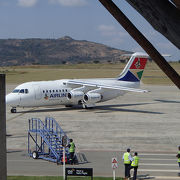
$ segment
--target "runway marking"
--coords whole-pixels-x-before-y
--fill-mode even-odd
[[[175,157],[177,153],[173,154],[166,154],[164,153],[160,154],[156,153],[158,154],[154,153],[139,153],[140,156],[152,156],[150,155],[155,156],[174,156]]]
[[[143,160],[153,160],[154,161],[159,160],[157,161],[162,160],[166,160],[177,161],[177,159],[173,158],[175,159],[167,159],[155,158],[157,159],[153,158],[140,158]]]
[[[161,164],[157,163],[159,164],[149,163],[140,163],[140,165],[146,165],[159,166],[177,166],[178,168],[178,164]]]
[[[160,169],[138,169],[139,172],[175,172],[179,173],[180,171],[180,170],[174,170]]]
[[[160,180],[165,179],[169,179],[167,180],[172,179],[170,180],[175,179],[180,179],[180,177],[178,176],[147,176],[145,179],[162,179]],[[143,178],[137,176],[138,179],[143,179]]]
[[[153,178],[158,179],[169,179],[167,180],[172,179],[170,180],[175,179],[180,179],[180,177],[170,176],[153,176]]]

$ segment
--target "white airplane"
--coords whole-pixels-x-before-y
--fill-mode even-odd
[[[11,93],[6,96],[6,104],[12,106],[11,113],[16,113],[16,107],[32,107],[49,106],[64,105],[68,107],[75,105],[82,105],[83,108],[91,108],[95,106],[95,103],[97,103],[109,100],[125,94],[127,92],[148,92],[147,90],[137,89],[140,85],[140,81],[149,55],[142,53],[133,53],[129,61],[122,72],[118,77],[114,78],[105,78],[83,79],[68,79],[49,81],[40,81],[30,82],[24,83],[16,87]]]

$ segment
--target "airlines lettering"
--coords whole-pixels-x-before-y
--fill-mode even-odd
[[[67,95],[67,93],[58,93],[56,94],[50,94],[50,98],[57,98],[66,97]]]

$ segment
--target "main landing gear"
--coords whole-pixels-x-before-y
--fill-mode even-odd
[[[93,109],[95,106],[95,104],[87,104],[83,103],[82,105],[83,109]]]
[[[16,108],[12,108],[11,111],[11,113],[16,113],[16,111],[17,113]]]
[[[65,107],[72,107],[74,106],[70,104],[66,104],[68,105],[65,105]]]

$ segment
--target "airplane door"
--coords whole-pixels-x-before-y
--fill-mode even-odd
[[[40,87],[37,85],[33,85],[34,90],[35,94],[35,98],[36,100],[40,100],[42,97],[42,93]]]

